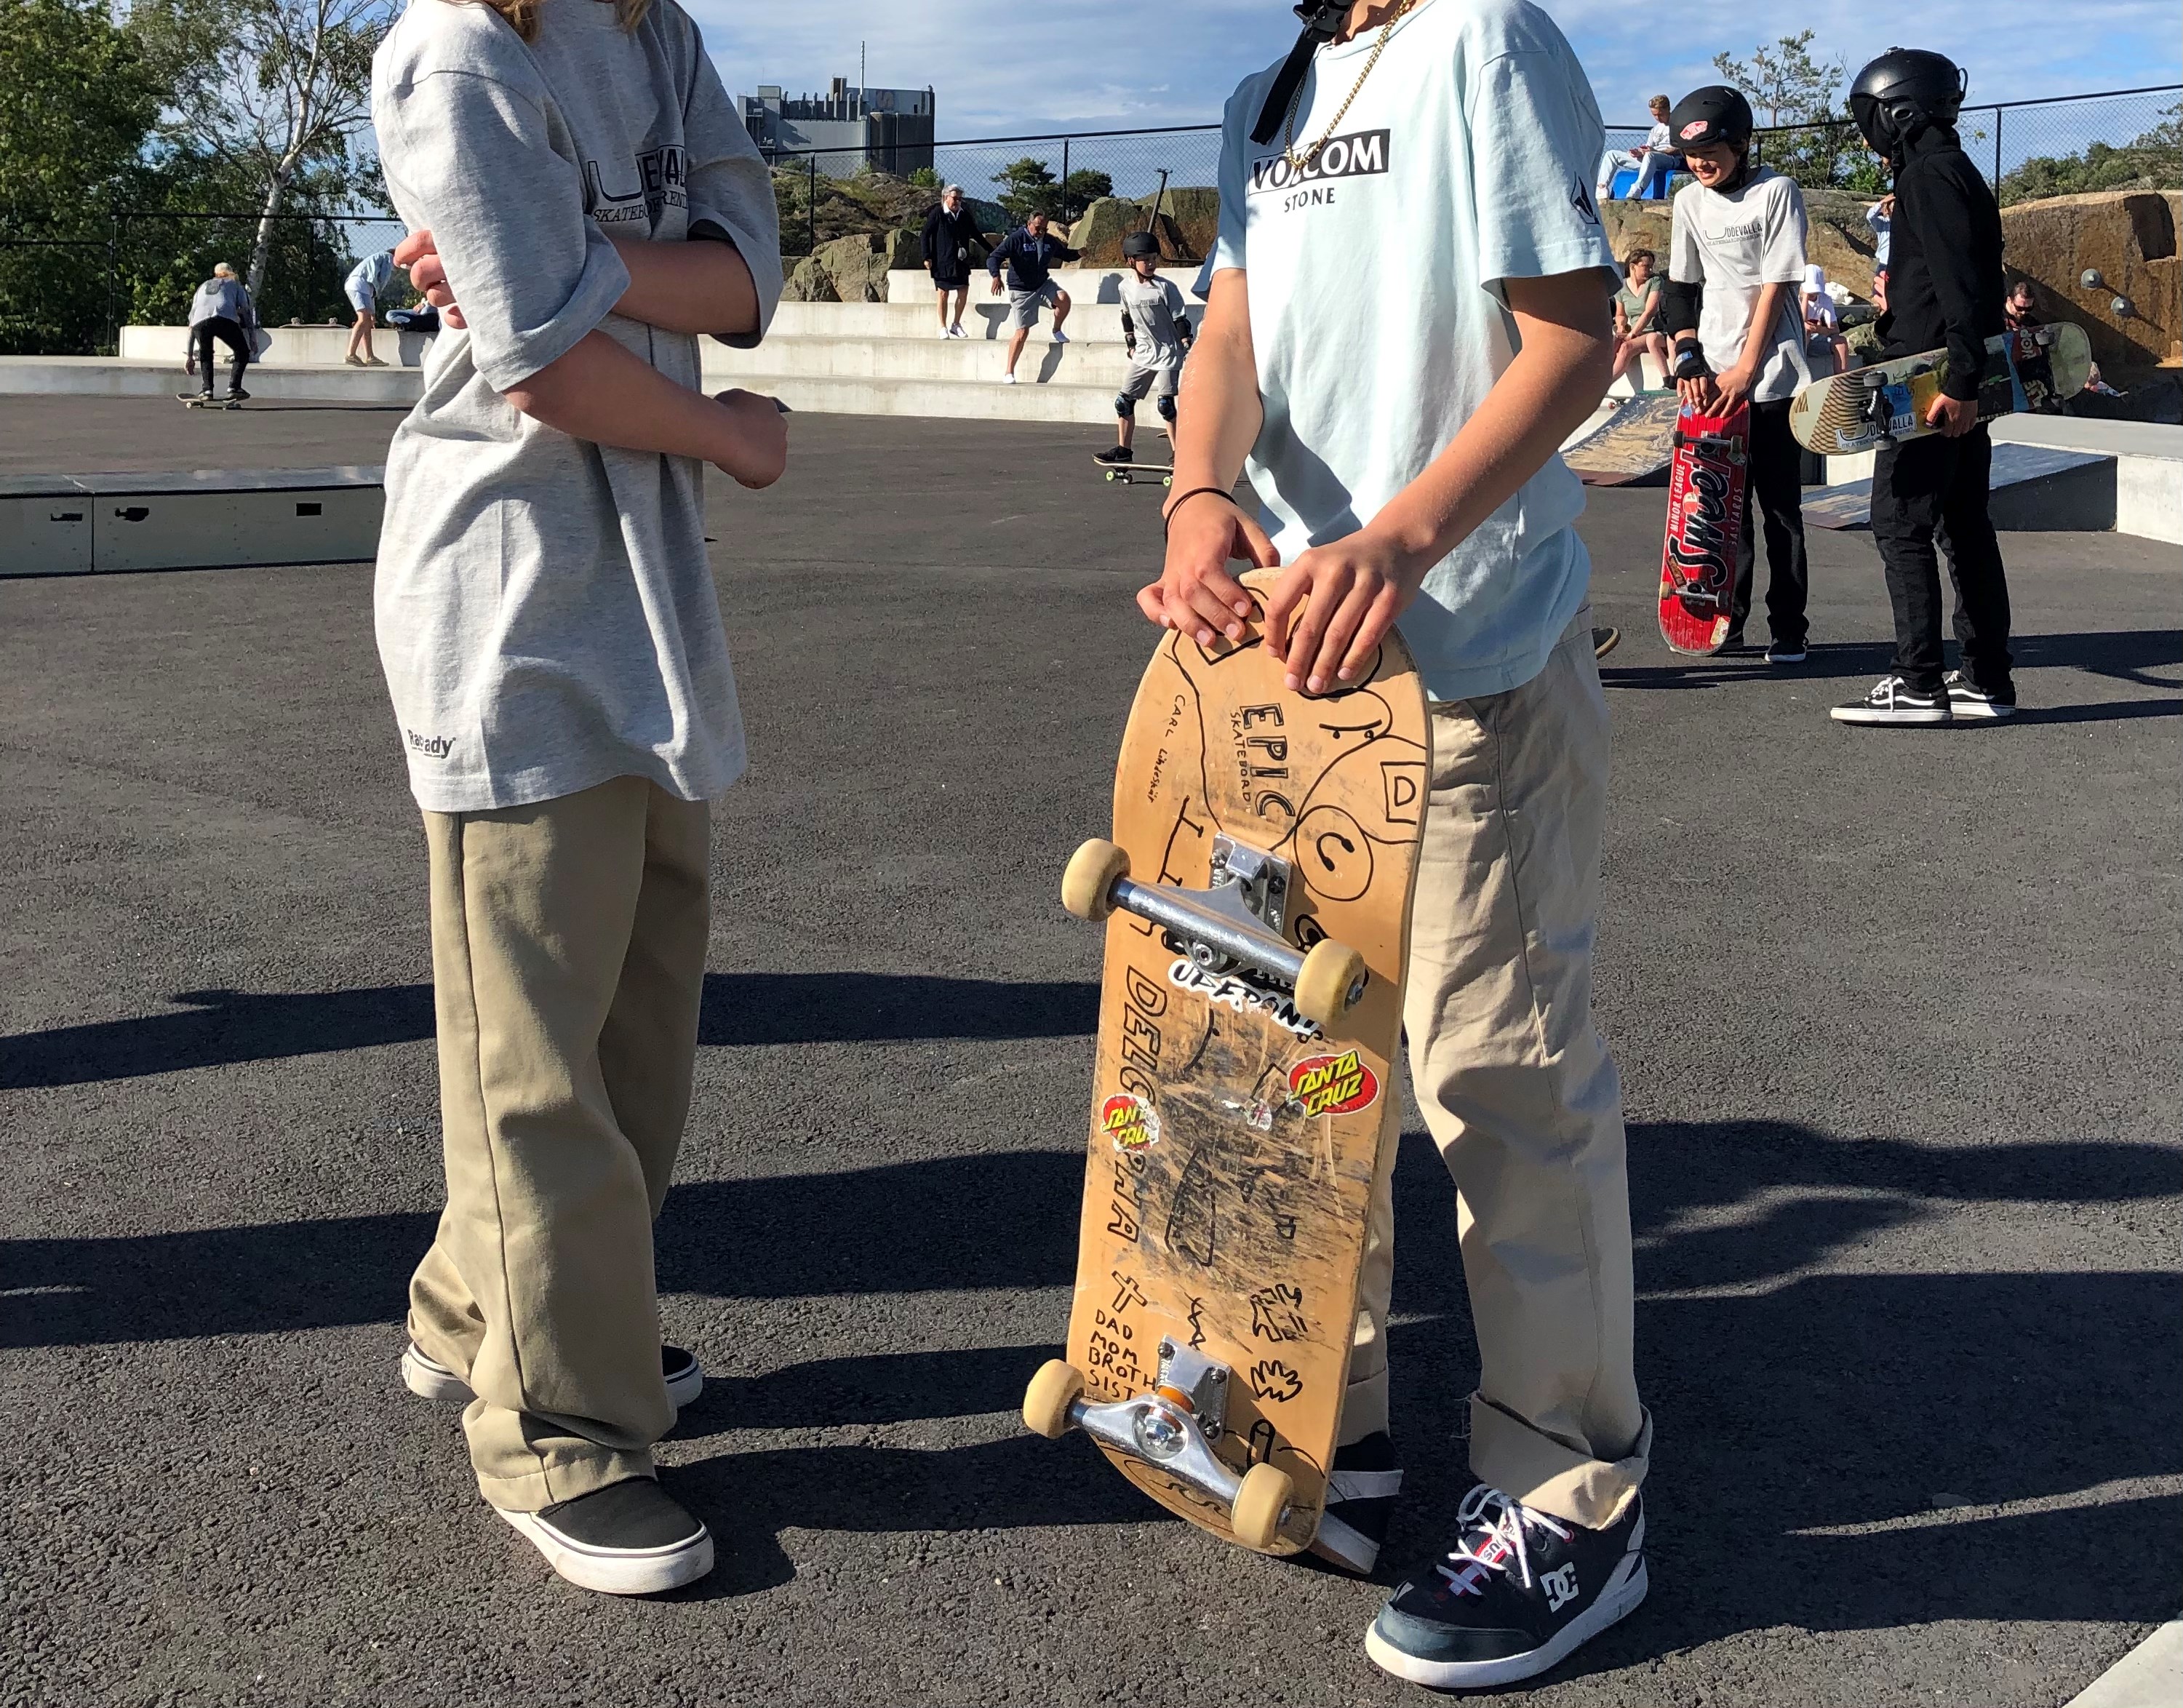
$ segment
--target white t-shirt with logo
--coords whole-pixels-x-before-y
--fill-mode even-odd
[[[1553,20],[1525,0],[1430,0],[1397,22],[1384,53],[1326,145],[1302,175],[1286,164],[1281,134],[1261,147],[1248,137],[1276,67],[1245,80],[1225,107],[1220,175],[1220,236],[1201,284],[1223,269],[1245,269],[1264,425],[1245,467],[1283,560],[1358,530],[1436,458],[1482,403],[1514,353],[1514,327],[1499,281],[1598,269],[1603,326],[1615,264],[1592,198],[1604,131],[1588,80]],[[1584,505],[1582,487],[1557,455],[1431,570],[1400,625],[1433,698],[1450,700],[1507,691],[1535,676],[1587,594],[1590,561],[1572,524]],[[1375,29],[1317,53],[1297,111],[1298,152],[1325,132],[1362,70],[1380,33]]]
[[[1763,286],[1776,282],[1786,286],[1768,353],[1750,396],[1754,403],[1784,399],[1810,381],[1798,293],[1806,276],[1807,218],[1799,188],[1794,181],[1762,165],[1740,189],[1725,194],[1693,183],[1674,198],[1669,276],[1672,281],[1703,286],[1698,332],[1706,360],[1717,375],[1741,361],[1751,320]]]

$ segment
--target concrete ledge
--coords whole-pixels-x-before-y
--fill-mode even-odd
[[[264,327],[265,348],[253,359],[253,369],[272,367],[343,367],[350,330],[347,326]],[[162,362],[181,370],[188,351],[189,328],[169,325],[132,325],[121,328],[118,351],[120,359]],[[392,366],[420,367],[431,345],[431,337],[381,325],[375,331],[374,353]]]
[[[319,469],[143,471],[0,476],[0,576],[362,561],[375,558],[384,511],[383,467],[355,465]]]
[[[2171,543],[2183,543],[2183,426],[2060,416],[2013,415],[1993,423],[1992,436],[1997,442],[2111,456],[2116,462],[2114,528],[2118,531]]]
[[[2068,1704],[2065,1708],[2171,1708],[2183,1699],[2183,1619],[2166,1623]]]
[[[58,357],[0,357],[0,394],[25,395],[62,394],[172,398],[194,384],[178,363],[117,359]],[[399,404],[413,404],[423,394],[422,370],[414,368],[358,369],[338,364],[327,367],[250,367],[245,386],[257,400],[318,400]],[[224,365],[216,382],[225,389]]]
[[[855,377],[724,371],[708,367],[707,381],[735,384],[778,397],[793,410],[822,414],[919,416],[959,420],[1003,420],[1104,426],[1110,440],[1115,416],[1113,387],[1026,382],[1007,387],[989,378],[982,381]],[[1158,418],[1148,409],[1140,410],[1140,435],[1152,431]]]

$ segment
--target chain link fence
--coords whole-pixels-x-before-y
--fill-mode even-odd
[[[979,138],[888,150],[883,171],[863,148],[771,154],[785,254],[798,259],[833,237],[916,228],[945,184],[961,183],[988,231],[1011,226],[1035,209],[1068,222],[1103,196],[1141,201],[1159,191],[1201,192],[1180,200],[1197,243],[1209,242],[1208,195],[1218,179],[1219,125]],[[260,220],[251,212],[86,211],[60,230],[0,219],[0,353],[111,353],[122,324],[180,324],[193,292],[219,260],[247,270]],[[2003,203],[2096,189],[2183,187],[2183,86],[2166,86],[1966,108],[1959,129]],[[404,229],[391,214],[278,214],[258,305],[264,325],[345,323],[352,317],[341,287],[354,262],[397,243]],[[1757,139],[1759,158],[1808,185],[1878,195],[1886,186],[1880,166],[1846,121],[1763,130]],[[1644,140],[1646,125],[1609,125],[1606,146],[1626,150]],[[387,306],[408,300],[403,286]]]

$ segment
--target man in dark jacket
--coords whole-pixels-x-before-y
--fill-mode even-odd
[[[1886,312],[1876,324],[1887,359],[1945,348],[1947,376],[1926,420],[1936,434],[1882,445],[1875,461],[1871,519],[1892,604],[1897,648],[1894,670],[1861,698],[1833,708],[1835,720],[1861,725],[1926,725],[2013,715],[2016,704],[2008,643],[2010,610],[2004,569],[1987,506],[1992,445],[1975,406],[1986,338],[2003,331],[2002,234],[1996,201],[1986,182],[1962,148],[1954,124],[1967,84],[1965,74],[1940,53],[1893,48],[1864,69],[1852,84],[1849,105],[1868,142],[1888,159],[1895,184]],[[1944,674],[1936,531],[1943,530],[1957,595],[1954,624],[1962,668]]]
[[[1069,297],[1049,275],[1056,262],[1077,259],[1080,253],[1049,231],[1047,215],[1034,211],[1024,226],[1009,234],[989,255],[987,265],[994,296],[1001,293],[1005,268],[1013,331],[1000,383],[1015,385],[1017,363],[1042,303],[1052,307],[1052,341],[1058,345],[1069,342],[1062,328],[1072,305]]]
[[[987,247],[960,185],[949,185],[925,221],[921,238],[924,264],[931,275],[938,294],[941,336],[953,338],[968,337],[961,320],[966,309],[972,252]],[[948,298],[953,292],[954,298],[951,316]]]

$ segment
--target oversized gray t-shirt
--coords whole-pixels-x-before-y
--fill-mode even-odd
[[[701,462],[578,441],[518,412],[502,396],[597,330],[692,389],[702,381],[697,340],[614,314],[630,280],[608,231],[655,241],[725,236],[742,253],[758,289],[761,328],[769,321],[782,284],[771,179],[705,54],[697,26],[673,0],[657,0],[636,31],[625,34],[603,0],[548,0],[529,45],[488,5],[413,0],[374,60],[373,114],[386,186],[407,225],[431,231],[468,329],[442,329],[426,361],[424,395],[391,444],[375,599],[378,642],[417,800],[427,811],[478,811],[558,798],[624,775],[644,776],[684,799],[714,798],[745,768],[742,725],[704,542]]]
[[[1157,276],[1147,281],[1130,273],[1119,281],[1119,298],[1122,313],[1128,317],[1135,337],[1132,369],[1162,370],[1179,369],[1184,357],[1178,325],[1185,317],[1185,300],[1174,282]]]

